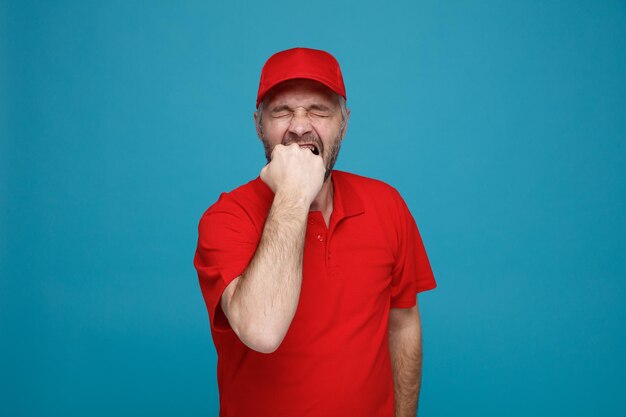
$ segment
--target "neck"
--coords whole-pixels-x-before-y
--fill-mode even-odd
[[[332,179],[332,172],[324,183],[320,191],[311,204],[310,211],[321,211],[323,215],[332,212],[333,206],[333,199],[334,191]]]

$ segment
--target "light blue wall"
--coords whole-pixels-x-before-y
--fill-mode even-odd
[[[622,1],[513,1],[299,2],[90,2],[14,1],[0,4],[0,269],[0,414],[10,416],[217,416],[216,357],[192,260],[200,214],[223,192],[255,177],[264,163],[263,150],[255,135],[252,115],[260,68],[270,53],[297,45],[330,50],[342,64],[352,116],[337,168],[384,180],[401,190],[418,223],[440,288],[420,297],[425,337],[425,364],[420,416],[625,416],[626,176],[626,4]]]

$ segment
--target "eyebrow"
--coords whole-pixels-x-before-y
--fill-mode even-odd
[[[332,109],[322,104],[311,104],[313,105],[309,106],[307,110],[329,111]],[[280,112],[286,110],[290,111],[293,109],[286,105],[280,105],[273,108],[272,108],[271,112],[273,113]]]

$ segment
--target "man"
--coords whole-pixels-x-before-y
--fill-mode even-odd
[[[391,417],[415,416],[421,377],[421,328],[415,295],[436,285],[417,227],[399,192],[382,182],[333,169],[350,118],[342,75],[337,61],[328,52],[296,47],[271,56],[263,67],[254,117],[259,138],[263,142],[268,163],[257,178],[219,198],[203,215],[199,225],[199,238],[194,262],[209,315],[212,333],[218,356],[218,383],[220,395],[220,417],[293,416]]]

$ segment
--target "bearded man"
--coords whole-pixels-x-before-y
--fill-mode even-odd
[[[305,48],[295,48],[273,54],[262,68],[254,118],[258,135],[264,146],[267,162],[257,178],[221,196],[201,217],[194,263],[209,316],[212,335],[218,357],[217,374],[221,417],[281,416],[344,417],[391,417],[416,416],[421,377],[421,327],[416,294],[437,286],[416,224],[400,193],[381,181],[333,169],[347,128],[350,112],[346,106],[346,91],[338,61],[327,52]]]

